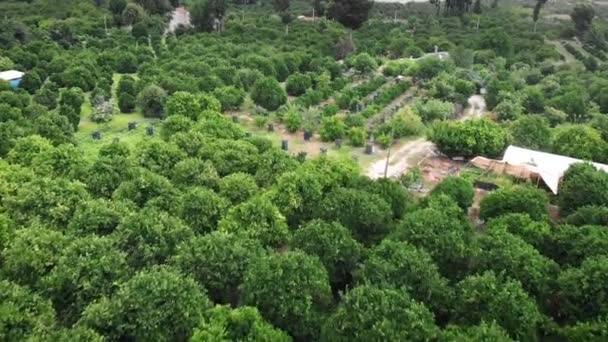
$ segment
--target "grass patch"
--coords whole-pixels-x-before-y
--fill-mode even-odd
[[[155,135],[158,135],[160,120],[156,119],[145,118],[140,112],[126,113],[119,113],[115,101],[117,97],[116,92],[122,74],[113,73],[112,96],[112,100],[115,111],[111,121],[106,123],[97,123],[90,120],[93,110],[90,97],[90,93],[85,93],[85,100],[81,109],[81,118],[78,131],[74,134],[78,144],[83,150],[86,156],[91,157],[95,157],[100,147],[111,142],[116,138],[123,142],[133,146],[142,140],[148,138],[145,128],[150,125],[155,126]],[[137,129],[128,132],[128,123],[132,121],[137,122]],[[101,140],[93,140],[92,133],[98,130],[101,134]]]

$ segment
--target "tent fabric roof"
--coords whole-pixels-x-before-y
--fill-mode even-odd
[[[21,78],[24,74],[24,73],[19,71],[13,70],[10,70],[6,71],[0,72],[0,79],[5,81],[9,81]]]
[[[582,160],[559,155],[542,152],[513,146],[509,146],[505,152],[502,161],[492,161],[481,157],[473,158],[472,163],[483,168],[498,171],[522,178],[531,178],[536,175],[541,178],[554,194],[558,193],[559,182],[564,173],[572,164],[584,162]],[[608,172],[608,165],[596,163],[591,163],[598,169]],[[522,171],[523,167],[527,171]]]

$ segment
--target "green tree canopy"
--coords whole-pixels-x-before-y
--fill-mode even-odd
[[[16,284],[6,280],[0,280],[0,321],[0,339],[8,341],[13,341],[26,340],[36,334],[44,334],[50,331],[55,323],[55,314],[50,302],[42,298],[37,294],[32,292],[26,287],[22,287]]]
[[[576,226],[591,225],[608,226],[608,207],[604,206],[589,205],[578,208],[571,214],[565,218],[565,222]]]
[[[326,220],[336,220],[349,229],[357,240],[363,243],[370,244],[381,239],[388,233],[392,216],[391,208],[388,203],[378,195],[361,190],[345,188],[339,188],[327,194],[319,206],[320,216]],[[363,216],[359,213],[367,213]]]
[[[543,319],[535,303],[521,287],[519,282],[497,278],[491,271],[481,274],[469,276],[456,285],[456,293],[454,301],[453,316],[457,322],[465,324],[480,324],[483,320],[490,321],[494,320],[507,331],[511,338],[521,340],[537,340],[537,328]]]
[[[608,315],[608,306],[606,301],[602,299],[608,297],[608,258],[604,255],[590,257],[584,260],[578,268],[570,268],[563,271],[559,276],[558,280],[560,304],[560,312],[562,316],[570,322],[595,319]]]
[[[227,211],[229,207],[229,201],[225,198],[221,197],[211,190],[197,187],[193,187],[184,193],[179,209],[179,217],[196,232],[200,234],[205,234],[217,229],[217,224],[220,219]]]
[[[190,275],[203,287],[208,289],[210,298],[216,303],[236,304],[238,300],[238,288],[243,282],[245,272],[255,261],[263,256],[265,252],[259,242],[233,234],[221,232],[213,232],[203,236],[198,236],[179,245],[175,255],[169,262],[184,273]]]
[[[290,342],[292,338],[281,330],[274,327],[264,320],[258,310],[254,307],[245,306],[234,309],[226,306],[215,306],[206,313],[209,318],[203,321],[195,330],[193,335],[189,341],[194,342],[219,341],[257,341]]]
[[[555,133],[552,142],[554,153],[564,155],[580,159],[601,162],[608,160],[605,155],[608,148],[608,144],[603,140],[599,132],[595,129],[586,125],[565,125],[559,127]]]
[[[582,33],[588,30],[591,26],[592,21],[595,16],[595,11],[592,5],[584,3],[578,3],[573,9],[572,13],[570,14],[571,18],[574,23],[576,30]]]
[[[129,201],[141,208],[147,205],[153,204],[159,207],[166,209],[175,208],[178,194],[169,180],[146,169],[138,169],[133,178],[122,182],[113,193],[113,199],[120,201]]]
[[[457,279],[468,272],[467,271],[472,252],[470,245],[472,234],[471,228],[457,217],[453,217],[444,211],[434,208],[426,208],[405,215],[403,219],[397,227],[391,237],[397,240],[408,242],[419,248],[425,249],[432,257],[437,264],[442,274],[450,279]]]
[[[374,284],[378,286],[385,285],[406,290],[414,300],[421,302],[434,311],[436,315],[446,317],[451,297],[451,290],[446,279],[440,274],[437,266],[429,254],[424,249],[419,249],[408,243],[388,240],[384,240],[377,246],[373,248],[357,272],[356,279],[358,284]]]
[[[546,245],[543,249],[544,253],[562,265],[578,266],[587,258],[595,256],[604,255],[605,251],[608,246],[608,232],[604,226],[588,226],[576,227],[568,225],[560,225],[555,228],[547,240]]]
[[[114,294],[97,301],[87,307],[78,324],[84,326],[89,327],[113,340],[127,339],[131,340],[164,341],[186,340],[203,319],[205,311],[212,305],[202,289],[193,280],[167,268],[156,267],[149,270],[141,271],[128,281],[122,284]]]
[[[296,339],[317,339],[326,312],[331,302],[331,292],[327,272],[319,259],[299,251],[290,251],[282,253],[268,255],[253,262],[246,273],[243,286],[243,298],[245,304],[257,307],[265,318],[274,325],[286,331]]]
[[[262,186],[268,186],[275,183],[281,176],[287,172],[294,170],[298,166],[298,162],[293,157],[281,150],[276,148],[272,148],[261,154],[260,158],[259,165],[256,171],[255,178],[256,182]]]
[[[503,230],[493,230],[477,238],[476,243],[479,247],[479,251],[474,263],[476,269],[480,272],[491,270],[498,274],[502,274],[519,281],[524,289],[538,300],[539,303],[548,304],[552,291],[554,287],[555,277],[559,270],[559,268],[555,262],[541,255],[534,247],[518,237]]]
[[[516,186],[509,188],[502,188],[492,192],[483,198],[480,204],[480,208],[479,217],[485,220],[500,216],[504,214],[513,213],[525,213],[535,220],[541,220],[547,217],[548,203],[548,198],[544,191],[528,186]]]
[[[593,165],[585,163],[578,163],[570,166],[568,170],[563,175],[560,188],[559,198],[560,208],[565,215],[580,207],[587,205],[608,205],[608,193],[604,190],[608,188],[608,173],[596,169]]]
[[[166,116],[181,115],[189,118],[196,121],[201,110],[200,102],[196,95],[183,91],[179,91],[172,94],[167,98],[164,109]]]
[[[504,148],[507,144],[507,136],[505,130],[497,124],[485,119],[478,119],[457,122],[453,121],[446,121],[436,122],[432,127],[429,137],[432,142],[436,144],[441,151],[449,156],[457,156],[472,157],[480,155],[484,156],[493,157],[502,153]]]
[[[62,253],[61,252],[68,244],[68,237],[57,231],[35,226],[25,229],[20,229],[14,232],[10,243],[2,252],[2,272],[6,278],[19,284],[34,289],[38,289],[41,279],[48,274],[57,263]]]
[[[251,92],[251,97],[254,103],[270,111],[273,111],[277,109],[287,101],[287,97],[284,91],[276,80],[268,77],[258,80],[254,85]]]
[[[123,217],[128,214],[129,208],[123,204],[105,199],[93,199],[80,203],[77,207],[67,229],[77,235],[84,236],[88,234],[95,234],[101,236],[111,234],[121,222]]]
[[[238,172],[227,175],[219,180],[219,194],[230,201],[234,205],[247,201],[249,199],[259,192],[259,189],[253,177],[249,174]]]
[[[330,223],[320,220],[313,220],[302,226],[295,231],[291,242],[291,246],[302,250],[308,254],[318,256],[328,272],[332,288],[341,290],[351,282],[353,272],[361,259],[364,250],[362,245],[353,238],[349,230],[340,224],[335,222]]]
[[[457,203],[459,207],[466,211],[472,203],[473,199],[474,191],[472,183],[468,180],[460,177],[449,176],[445,178],[432,190],[431,195],[436,194],[444,194],[450,197]]]
[[[144,116],[148,117],[159,118],[163,117],[164,113],[164,106],[167,96],[166,92],[161,87],[154,85],[149,85],[140,92],[137,97],[137,103],[139,107],[143,112]]]
[[[470,342],[487,341],[504,342],[508,342],[512,341],[504,329],[494,322],[490,323],[490,324],[483,322],[478,325],[464,327],[451,325],[446,328],[442,333],[438,341],[445,342],[455,341]]]
[[[321,332],[321,341],[365,341],[398,340],[419,341],[432,340],[438,337],[439,330],[435,324],[433,314],[423,305],[411,299],[404,290],[387,287],[380,288],[369,285],[355,287],[346,293],[335,311],[325,323]]]
[[[130,271],[126,263],[126,253],[119,251],[112,240],[106,237],[98,237],[93,235],[76,239],[63,250],[54,268],[42,281],[44,288],[44,293],[52,300],[55,307],[64,324],[70,325],[76,322],[87,305],[105,295],[110,295],[114,290],[119,282],[126,280],[130,275]]]
[[[212,162],[208,160],[204,160],[196,158],[185,158],[174,165],[172,172],[172,182],[177,185],[186,187],[187,186],[199,186],[217,190],[220,178]]]
[[[513,122],[510,127],[510,131],[514,145],[536,150],[547,150],[551,147],[552,132],[546,119],[538,115],[525,115]]]
[[[528,243],[540,249],[546,240],[552,233],[552,228],[547,221],[542,220],[542,221],[533,220],[527,213],[508,213],[489,220],[486,226],[488,231],[502,230],[518,236]]]
[[[276,248],[284,246],[289,237],[288,227],[284,217],[268,198],[262,195],[258,195],[242,203],[231,208],[219,224],[219,229],[223,231],[245,236],[259,241],[262,245]]]
[[[129,264],[135,268],[139,268],[163,263],[169,258],[174,255],[179,244],[190,239],[194,236],[193,230],[178,219],[160,210],[151,208],[147,208],[132,214],[124,218],[120,225],[116,229],[115,234],[119,248],[126,252]]]

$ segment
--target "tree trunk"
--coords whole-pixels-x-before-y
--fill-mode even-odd
[[[289,33],[289,24],[285,24],[285,35],[287,36]]]
[[[536,33],[537,31],[537,23],[539,22],[535,21],[534,22],[533,32]]]
[[[479,30],[480,22],[480,17],[478,14],[477,19],[476,28],[477,32]]]

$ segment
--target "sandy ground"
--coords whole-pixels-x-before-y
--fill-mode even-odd
[[[386,176],[391,178],[400,176],[403,172],[413,165],[412,160],[417,158],[417,157],[426,155],[432,152],[435,146],[429,141],[424,138],[420,138],[409,142],[400,147],[396,151],[392,151],[389,161],[388,169],[386,166],[387,158],[380,159],[370,164],[367,170],[368,177],[375,179],[384,177],[386,168]]]
[[[543,16],[543,19],[552,19],[563,20],[567,20],[567,21],[571,20],[570,14],[549,14]]]

